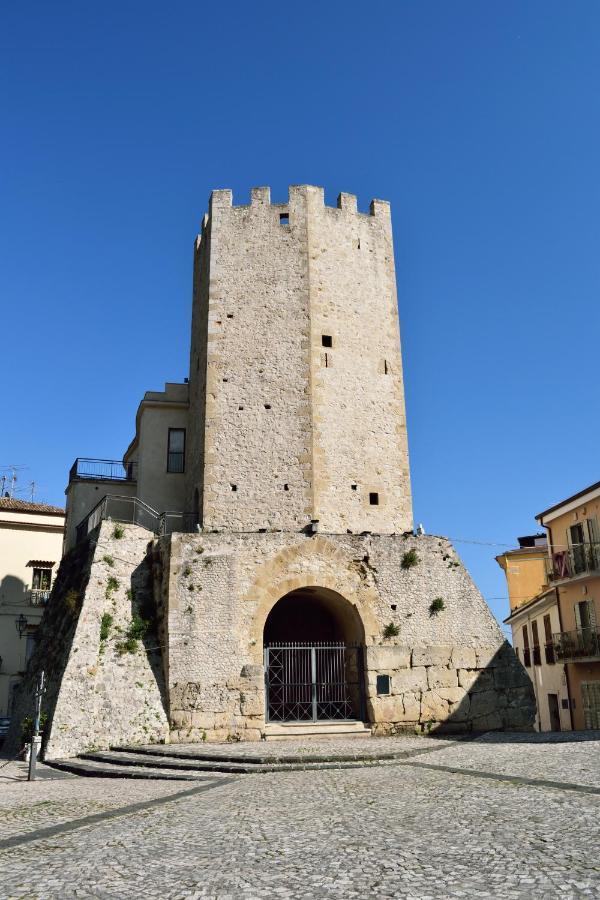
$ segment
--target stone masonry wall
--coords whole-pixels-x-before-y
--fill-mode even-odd
[[[84,593],[78,600],[80,610],[69,644],[65,647],[66,663],[58,688],[46,737],[46,757],[51,758],[74,755],[85,750],[129,742],[159,742],[168,739],[168,725],[165,705],[162,660],[152,624],[143,638],[133,641],[128,634],[134,615],[145,617],[152,622],[152,570],[146,549],[153,536],[144,529],[131,525],[117,526],[106,520],[94,534],[95,543],[87,572],[87,582]],[[105,640],[101,636],[102,616],[110,616],[110,623],[105,619]]]
[[[341,595],[362,624],[365,645],[368,716],[377,733],[390,733],[408,728],[460,730],[531,727],[533,695],[528,678],[448,540],[429,536],[308,536],[276,533],[260,535],[203,534],[198,536],[176,535],[159,543],[163,558],[165,618],[169,647],[167,680],[170,699],[171,741],[258,739],[264,731],[263,627],[272,606],[286,593],[301,588],[327,589]],[[391,694],[377,696],[377,674],[391,675]],[[417,564],[403,569],[404,556],[414,549]],[[431,603],[441,597],[444,609],[432,614]]]

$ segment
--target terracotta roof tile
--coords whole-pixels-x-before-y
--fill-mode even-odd
[[[48,504],[31,502],[23,500],[4,497],[0,497],[0,510],[19,512],[41,513],[59,515],[65,515],[65,509]]]

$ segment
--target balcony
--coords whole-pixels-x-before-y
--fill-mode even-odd
[[[48,603],[50,596],[51,592],[50,590],[36,589],[31,589],[29,592],[29,604],[32,606],[44,606]]]
[[[600,633],[594,628],[586,628],[580,630],[558,633],[553,636],[556,657],[559,662],[583,662],[600,660]]]
[[[83,458],[77,458],[71,468],[69,475],[69,483],[78,480],[96,480],[122,482],[135,482],[137,478],[137,463],[133,462],[123,463],[122,461],[114,460]]]
[[[600,543],[585,543],[575,545],[569,549],[553,553],[551,558],[547,560],[547,572],[549,583],[566,580],[590,573],[600,574]]]

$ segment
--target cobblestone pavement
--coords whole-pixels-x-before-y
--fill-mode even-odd
[[[0,771],[0,895],[4,898],[202,898],[415,898],[600,898],[599,820],[600,794],[594,780],[600,761],[600,738],[578,742],[543,741],[533,736],[489,736],[470,742],[438,744],[436,751],[387,766],[223,777],[210,774],[203,783],[186,784],[61,777],[28,784],[14,779],[25,773],[14,765]],[[543,783],[552,774],[552,780],[582,785],[579,792]],[[442,765],[459,771],[429,768]]]

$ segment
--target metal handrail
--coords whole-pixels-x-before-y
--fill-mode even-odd
[[[76,543],[80,542],[105,519],[109,519],[122,523],[136,524],[146,528],[154,533],[158,533],[160,518],[160,514],[139,498],[120,495],[107,494],[100,500],[79,524],[76,528]],[[141,510],[141,516],[137,509]]]
[[[51,589],[38,589],[32,588],[29,593],[29,603],[33,606],[37,606],[46,605],[50,599]]]
[[[549,581],[556,581],[574,577],[583,573],[600,571],[600,542],[587,542],[580,544],[576,544],[567,549],[554,552],[551,558],[547,559],[546,564]]]
[[[117,460],[86,458],[76,458],[69,472],[69,483],[77,479],[86,480],[101,480],[135,482],[137,478],[137,462],[125,462]]]
[[[583,628],[578,630],[558,633],[553,635],[554,646],[557,659],[561,661],[568,660],[575,660],[583,658],[596,658],[600,657],[600,632],[595,628]]]

